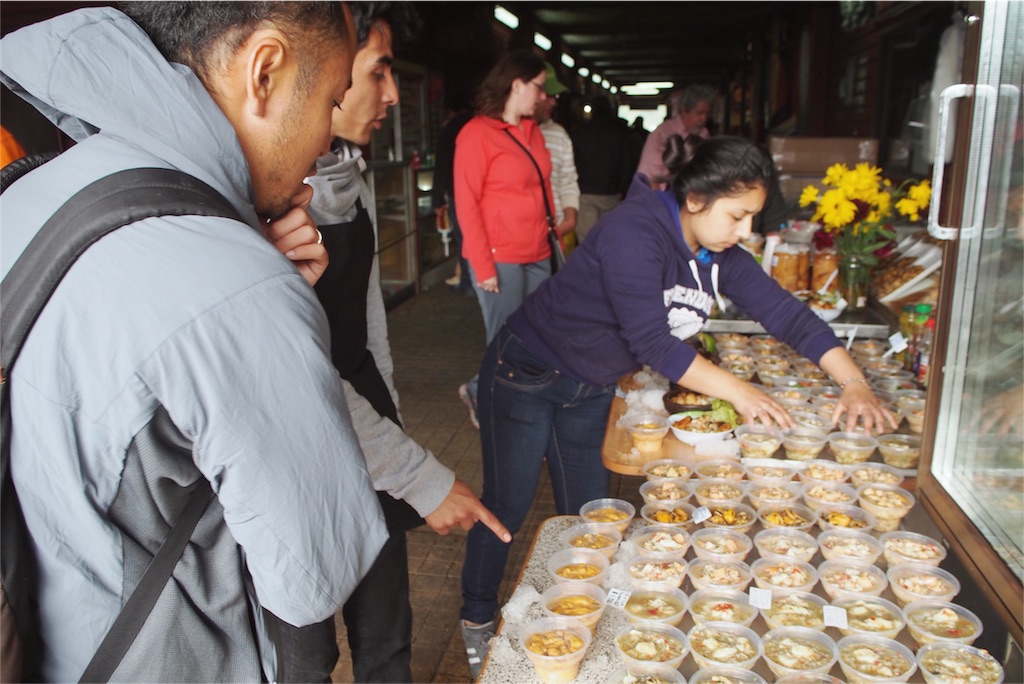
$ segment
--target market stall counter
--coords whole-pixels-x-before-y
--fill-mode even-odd
[[[566,532],[582,522],[578,516],[555,516],[540,526],[511,598],[502,609],[502,621],[478,684],[518,684],[531,681],[613,683],[625,682],[627,671],[621,644],[648,639],[656,631],[670,642],[677,637],[684,655],[675,669],[689,682],[694,682],[700,668],[721,661],[745,668],[747,679],[733,679],[739,682],[777,681],[790,669],[797,670],[822,655],[818,669],[844,681],[857,681],[840,655],[874,653],[888,664],[859,664],[862,669],[894,672],[892,678],[859,680],[927,682],[914,656],[928,653],[919,643],[952,644],[948,653],[974,658],[1000,676],[1002,671],[994,660],[956,644],[969,644],[982,630],[981,622],[969,611],[954,604],[958,581],[936,566],[946,556],[943,547],[928,536],[865,534],[874,544],[846,535],[850,548],[862,542],[877,559],[872,563],[844,560],[842,546],[834,543],[817,524],[807,529],[813,544],[809,564],[770,553],[758,533],[767,529],[760,521],[738,537],[757,538],[758,544],[740,545],[744,561],[723,560],[719,565],[739,568],[735,590],[713,584],[718,580],[728,584],[727,574],[709,571],[716,534],[698,531],[716,529],[705,524],[676,527],[690,546],[676,557],[686,568],[679,592],[659,583],[639,584],[631,575],[639,553],[646,551],[634,541],[649,525],[640,518],[631,521],[610,566],[602,569],[600,584],[558,579],[555,559],[566,550]],[[591,632],[584,626],[587,644],[577,670],[558,670],[528,657],[524,645],[537,630],[559,628],[559,623],[537,622],[553,615],[552,591],[563,597],[572,595],[605,597]],[[677,610],[682,616],[673,629],[629,618],[652,609],[634,609],[635,598],[649,598],[657,593],[680,604],[667,609],[665,623],[675,622],[670,613]],[[896,535],[911,541],[926,540],[921,548],[934,547],[935,557],[918,559],[919,563],[905,564],[894,545],[885,544]],[[778,567],[805,568],[814,585],[808,593],[770,587],[770,582],[788,584],[792,579],[779,577]],[[907,593],[927,578],[951,579],[952,594],[929,600]],[[932,531],[925,516],[908,517],[909,527]],[[957,637],[948,626],[937,626],[953,612]],[[634,654],[640,663],[646,657],[642,646],[633,643]],[[863,588],[863,593],[848,593],[841,588],[848,585]],[[743,655],[743,648],[751,648],[752,659]],[[722,647],[727,638],[733,646]]]
[[[871,376],[882,385],[902,419],[899,434],[875,437],[856,432],[834,432],[820,422],[830,413],[831,389],[774,383],[769,367],[760,366],[769,391],[784,390],[792,411],[811,423],[783,433],[765,427],[717,423],[721,407],[715,400],[699,420],[716,437],[703,441],[679,416],[658,418],[657,403],[674,399],[686,408],[701,397],[674,397],[647,369],[623,380],[609,416],[602,456],[607,469],[636,478],[640,501],[599,500],[581,508],[581,516],[550,517],[540,526],[511,598],[502,609],[502,623],[479,682],[635,682],[626,674],[657,674],[658,681],[700,682],[715,665],[738,668],[727,682],[782,682],[787,674],[815,671],[849,682],[900,681],[962,681],[948,675],[958,669],[975,673],[977,682],[1000,682],[1002,667],[986,652],[970,646],[988,623],[965,606],[975,607],[969,586],[960,600],[962,567],[946,554],[946,546],[914,495],[919,443],[914,415],[923,399],[900,387],[902,376]],[[871,369],[885,343],[860,341],[860,363]],[[924,669],[949,670],[946,680],[925,676]],[[659,674],[641,668],[654,662],[672,666]]]

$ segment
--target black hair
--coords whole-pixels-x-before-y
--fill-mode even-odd
[[[391,30],[394,42],[399,42],[411,40],[421,28],[421,20],[420,15],[411,2],[399,2],[371,1],[363,2],[357,1],[348,3],[355,23],[357,45],[364,46],[375,23],[382,21],[387,23]]]
[[[747,190],[759,187],[767,189],[772,178],[773,166],[771,159],[764,151],[746,139],[730,136],[718,136],[705,141],[696,135],[690,135],[684,140],[679,134],[668,137],[662,159],[669,172],[668,178],[660,179],[668,182],[681,207],[689,194],[698,195],[707,207],[722,196],[733,196]]]
[[[329,51],[338,51],[338,45],[348,34],[348,24],[342,2],[221,2],[217,1],[165,2],[136,1],[122,3],[122,10],[145,31],[167,61],[182,63],[190,67],[209,89],[209,77],[235,53],[264,21],[272,23],[288,36],[296,38],[296,44],[304,47],[297,52],[300,82],[308,89],[312,86],[318,64]]]

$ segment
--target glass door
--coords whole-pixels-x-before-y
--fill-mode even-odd
[[[1019,644],[1020,628],[1021,583],[1024,578],[1024,177],[1024,128],[1020,100],[1024,77],[1024,2],[987,2],[980,16],[981,32],[976,83],[950,87],[942,96],[945,112],[954,99],[962,97],[971,100],[970,137],[965,160],[962,187],[942,187],[942,163],[936,165],[935,192],[962,192],[963,208],[953,226],[938,226],[936,210],[930,229],[935,237],[955,240],[955,269],[951,269],[943,293],[948,293],[948,334],[930,465],[922,488],[936,516],[943,519],[961,554],[989,586],[990,596],[1001,602]],[[942,117],[941,113],[936,159],[942,159]],[[943,505],[951,501],[963,514]]]

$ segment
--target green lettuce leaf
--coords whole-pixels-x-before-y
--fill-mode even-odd
[[[725,422],[734,427],[739,424],[739,416],[731,403],[727,401],[715,398],[712,402],[712,409],[710,413],[711,418],[718,421]]]

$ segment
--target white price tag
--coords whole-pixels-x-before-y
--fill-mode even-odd
[[[700,506],[694,510],[692,520],[695,524],[699,524],[711,518],[710,510],[705,506]]]
[[[622,589],[612,588],[607,593],[606,604],[623,610],[631,595],[631,592]]]
[[[827,605],[823,607],[823,613],[824,623],[826,627],[835,627],[839,629],[848,629],[847,611],[844,608],[836,606]]]
[[[899,353],[907,348],[907,339],[903,336],[901,332],[896,332],[888,338],[889,343],[895,353]]]
[[[749,592],[750,604],[754,607],[760,609],[769,610],[772,605],[772,594],[770,590],[763,589],[756,587],[750,587]]]

